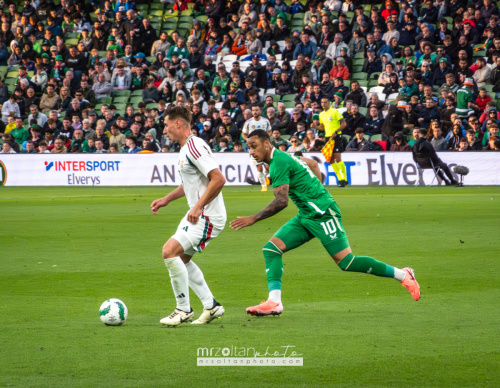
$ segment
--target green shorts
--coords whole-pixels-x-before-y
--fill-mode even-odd
[[[315,237],[319,239],[329,254],[332,256],[350,246],[342,223],[340,212],[336,204],[332,204],[328,210],[322,215],[316,218],[307,218],[297,215],[280,228],[274,236],[278,238],[284,242],[287,251],[297,248]]]

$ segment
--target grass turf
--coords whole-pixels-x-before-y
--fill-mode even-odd
[[[408,292],[394,280],[340,271],[316,240],[286,255],[283,292],[285,312],[281,317],[247,317],[244,308],[268,297],[261,247],[277,229],[297,212],[293,205],[272,218],[238,232],[227,228],[202,254],[195,257],[216,297],[226,306],[226,316],[202,328],[186,325],[173,329],[161,327],[158,320],[173,311],[174,300],[167,271],[161,260],[161,246],[174,231],[188,208],[183,198],[154,216],[149,211],[150,203],[171,188],[4,188],[0,191],[2,228],[1,233],[0,288],[2,319],[0,330],[0,386],[37,387],[97,387],[104,386],[145,387],[178,385],[185,386],[416,386],[496,386],[500,385],[498,336],[499,322],[498,220],[500,187],[433,188],[355,187],[331,190],[342,211],[343,222],[355,254],[369,255],[398,267],[413,266],[422,291],[421,301],[415,303]],[[198,347],[252,347],[259,351],[276,350],[290,344],[303,355],[304,367],[196,367]],[[224,188],[229,220],[261,210],[272,198],[272,192],[260,193],[257,188]],[[99,322],[98,308],[109,297],[121,298],[129,308],[129,319],[122,327],[106,327]],[[203,307],[192,293],[196,317]]]

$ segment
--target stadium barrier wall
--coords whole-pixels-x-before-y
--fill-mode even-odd
[[[0,185],[13,186],[146,186],[179,185],[178,161],[179,153],[153,153],[151,154],[44,154],[0,155]],[[341,154],[346,166],[349,183],[353,185],[415,185],[418,181],[418,172],[410,152],[355,152]],[[490,152],[444,152],[439,155],[451,168],[456,165],[465,165],[471,170],[465,180],[466,185],[500,185],[500,153]],[[245,153],[215,153],[214,156],[219,165],[228,185],[248,185],[248,181],[258,182],[255,166],[250,165],[249,155]],[[310,153],[305,155],[319,162],[325,185],[337,185],[337,180],[330,165],[326,163],[321,153]],[[423,176],[423,184],[429,184],[434,176],[432,171],[426,169]],[[441,184],[435,180],[434,185]]]

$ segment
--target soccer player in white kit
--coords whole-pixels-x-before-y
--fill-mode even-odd
[[[203,140],[192,135],[190,125],[192,118],[190,111],[182,105],[168,108],[165,114],[165,132],[172,142],[178,142],[182,147],[179,154],[178,169],[182,182],[178,187],[165,197],[153,201],[151,205],[152,213],[157,214],[160,208],[185,195],[190,209],[186,215],[181,221],[176,232],[164,245],[162,253],[165,264],[168,269],[177,305],[173,313],[167,317],[161,319],[161,323],[170,326],[176,326],[184,322],[192,321],[194,314],[189,302],[189,286],[203,303],[204,310],[200,317],[192,323],[197,324],[207,324],[214,319],[222,317],[224,309],[214,298],[205,280],[202,272],[199,268],[191,259],[195,252],[202,252],[212,239],[218,236],[225,226],[227,215],[221,191],[225,183],[225,179],[213,158],[210,149]]]
[[[261,129],[267,132],[271,131],[271,125],[268,119],[261,117],[262,109],[258,106],[252,106],[252,115],[253,117],[246,121],[242,129],[242,136],[245,141],[247,140],[248,134],[256,130]],[[261,191],[267,191],[266,171],[263,163],[259,163],[250,155],[251,164],[257,167],[258,174],[258,178],[260,183],[262,187]]]

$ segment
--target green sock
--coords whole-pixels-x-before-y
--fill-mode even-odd
[[[337,177],[339,182],[342,180],[344,180],[339,164],[337,164],[337,162],[333,161],[335,162],[331,163],[332,168],[334,171]]]
[[[269,292],[276,290],[281,290],[281,280],[283,272],[282,252],[276,245],[271,242],[267,242],[263,248],[263,252],[265,260],[266,268],[266,274]]]
[[[355,256],[351,253],[339,262],[338,265],[342,270],[346,271],[355,272],[359,272],[371,274],[378,276],[394,278],[394,267],[390,266],[371,257],[365,256]]]
[[[341,173],[343,177],[343,180],[347,180],[347,176],[346,169],[345,165],[343,161],[339,161],[341,162],[338,162],[338,164],[340,168]]]

